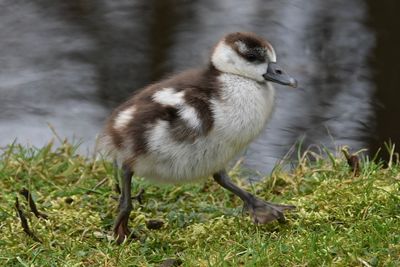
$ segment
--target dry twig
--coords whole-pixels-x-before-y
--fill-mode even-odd
[[[28,205],[31,210],[35,215],[38,219],[39,218],[47,219],[48,217],[46,214],[39,212],[33,199],[30,192],[25,188],[22,188],[19,192],[20,194],[24,196],[28,203]]]
[[[346,159],[349,166],[350,166],[352,173],[353,171],[353,176],[359,176],[361,169],[360,161],[358,156],[354,154],[350,154],[347,147],[343,147],[342,150],[343,153]]]
[[[28,222],[19,204],[19,201],[17,196],[15,202],[15,207],[17,211],[17,213],[21,221],[21,225],[25,233],[35,241],[42,243],[42,241],[34,235],[34,233],[30,230]]]

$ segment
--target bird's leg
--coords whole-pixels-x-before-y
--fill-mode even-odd
[[[272,221],[276,219],[281,223],[285,221],[284,211],[289,210],[295,209],[295,206],[291,205],[283,205],[264,201],[260,199],[248,192],[242,189],[233,183],[228,175],[225,170],[221,171],[213,175],[214,180],[220,185],[226,189],[230,191],[242,199],[244,203],[244,210],[248,212],[256,224],[264,224]]]
[[[131,236],[132,238],[131,232],[128,227],[129,216],[132,209],[131,190],[131,183],[133,172],[129,166],[124,165],[122,168],[123,170],[123,175],[121,183],[121,193],[119,203],[119,212],[115,221],[113,231],[114,229],[114,234],[117,238],[116,243],[121,244],[124,240],[124,239]]]

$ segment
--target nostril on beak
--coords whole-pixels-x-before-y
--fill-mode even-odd
[[[281,75],[282,73],[282,71],[278,69],[276,71],[277,74]]]

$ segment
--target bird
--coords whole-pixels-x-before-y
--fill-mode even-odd
[[[256,224],[263,224],[276,220],[280,222],[285,221],[284,212],[294,209],[294,205],[285,205],[265,201],[236,185],[228,175],[227,165],[259,135],[270,118],[274,108],[275,90],[272,83],[296,87],[298,82],[278,65],[275,50],[268,40],[251,32],[233,32],[223,36],[212,49],[208,64],[201,68],[187,70],[152,84],[136,91],[133,95],[114,110],[106,121],[101,140],[107,152],[120,164],[123,174],[121,178],[121,194],[119,200],[119,211],[114,223],[113,230],[117,243],[121,243],[133,233],[128,226],[129,218],[132,209],[131,192],[132,175],[136,175],[155,182],[175,184],[200,181],[211,177],[221,186],[239,197],[244,203],[244,208]]]

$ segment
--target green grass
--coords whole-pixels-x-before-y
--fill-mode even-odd
[[[239,178],[241,171],[237,168],[230,173],[238,183],[265,199],[297,205],[298,210],[287,215],[287,224],[254,225],[248,217],[241,214],[241,201],[209,179],[204,183],[179,186],[160,186],[148,183],[138,178],[134,179],[133,194],[144,187],[144,202],[142,206],[135,202],[130,224],[140,239],[118,246],[113,242],[111,228],[117,205],[116,194],[113,190],[115,182],[112,164],[105,161],[84,158],[75,153],[75,147],[65,143],[55,150],[51,145],[38,149],[12,145],[3,151],[0,160],[0,266],[157,266],[167,258],[181,259],[183,266],[400,266],[400,165],[393,163],[387,168],[364,159],[360,176],[353,177],[345,160],[331,156],[325,158],[309,153],[302,157],[299,165],[289,173],[277,169],[269,179],[252,187],[246,186]],[[26,215],[31,229],[42,243],[33,240],[24,233],[14,206],[17,195]],[[49,220],[39,219],[30,212],[25,199],[17,192],[25,186],[32,194],[39,210],[49,216]],[[153,230],[146,229],[146,220],[157,219],[166,222],[161,229]]]

